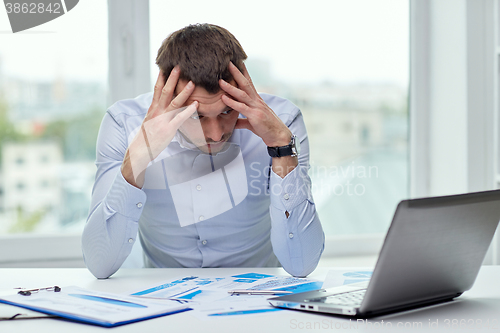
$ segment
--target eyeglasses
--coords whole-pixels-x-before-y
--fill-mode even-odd
[[[17,293],[24,296],[29,296],[34,293],[38,293],[40,291],[44,291],[42,290],[49,291],[60,292],[61,290],[61,288],[57,286],[53,286],[55,287],[39,288],[40,289],[22,290]]]

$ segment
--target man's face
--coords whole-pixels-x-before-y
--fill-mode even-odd
[[[179,130],[184,137],[190,142],[196,145],[202,152],[212,154],[220,152],[225,146],[231,136],[235,126],[239,113],[231,109],[222,102],[221,97],[225,92],[221,90],[215,94],[210,94],[203,88],[197,86],[184,105],[187,106],[196,100],[199,104],[197,114],[186,120]],[[188,82],[184,80],[179,80],[175,92],[176,96],[183,89]],[[235,85],[234,80],[229,83]]]

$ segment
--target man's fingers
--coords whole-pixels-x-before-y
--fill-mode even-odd
[[[197,111],[198,104],[197,100],[187,107],[186,107],[162,114],[148,121],[144,122],[142,128],[144,141],[146,146],[151,147],[152,155],[154,159],[158,155],[159,151],[163,150],[166,145],[168,145],[181,125],[192,115]],[[158,149],[158,143],[161,145]]]
[[[171,125],[173,130],[177,131],[182,124],[197,111],[198,105],[198,103],[196,100],[187,107],[183,110],[177,113],[173,119],[170,122]]]
[[[256,92],[255,88],[253,86],[252,82],[246,78],[232,62],[230,62],[229,65],[229,70],[234,79],[238,86],[240,88],[248,94],[248,95],[253,96]]]
[[[160,70],[157,80],[154,87],[154,92],[152,104],[157,104],[160,98],[162,90],[165,84],[165,82],[164,75],[162,70]]]
[[[166,110],[164,111],[166,112],[176,110],[182,107],[183,107],[187,100],[193,92],[195,87],[194,83],[191,81],[189,81],[179,94],[172,100],[171,100],[170,104]]]
[[[223,103],[234,110],[235,110],[239,112],[248,118],[249,116],[250,110],[249,106],[244,103],[243,103],[236,101],[225,95],[222,95],[221,100],[222,98]]]
[[[251,105],[253,100],[252,99],[246,92],[232,85],[221,79],[220,78],[219,83],[219,84],[222,89],[233,97],[237,100],[244,103],[248,105]]]
[[[160,70],[157,80],[154,87],[154,92],[152,101],[147,113],[145,117],[145,121],[147,121],[153,118],[157,110],[157,106],[162,92],[162,90],[165,84],[164,74],[162,70]]]
[[[251,78],[246,68],[246,64],[245,66],[244,62],[241,62],[241,65],[243,69],[243,72],[242,73],[245,78],[250,82],[252,82]]]
[[[174,68],[171,72],[168,78],[166,83],[163,87],[161,91],[161,95],[158,104],[158,108],[159,106],[160,110],[165,110],[168,106],[172,100],[173,95],[176,85],[177,85],[180,74],[180,69],[178,65],[174,67]]]

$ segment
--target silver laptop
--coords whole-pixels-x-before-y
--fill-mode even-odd
[[[369,282],[347,285],[339,287],[270,298],[269,302],[276,307],[366,318],[452,300],[471,288],[476,278],[500,219],[500,190],[400,201],[387,234],[372,276]]]

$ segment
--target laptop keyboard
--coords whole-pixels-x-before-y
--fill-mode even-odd
[[[328,304],[332,304],[346,306],[358,307],[360,306],[366,291],[365,288],[364,290],[360,290],[327,296],[321,298],[321,302]]]

